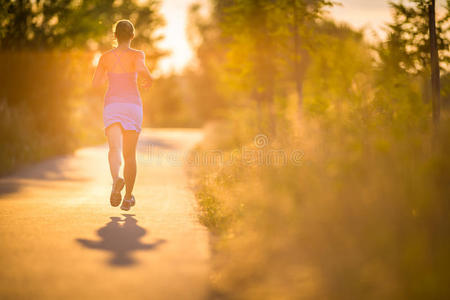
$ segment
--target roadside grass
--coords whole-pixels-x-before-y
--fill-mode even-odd
[[[202,153],[223,148],[225,160],[218,164],[201,164],[191,167],[199,206],[199,219],[212,231],[213,259],[213,272],[211,276],[212,298],[237,299],[444,299],[450,297],[450,289],[447,282],[450,277],[449,205],[450,185],[450,122],[448,116],[444,116],[439,133],[435,135],[427,118],[386,118],[373,112],[350,110],[336,116],[305,118],[301,127],[294,122],[283,122],[276,135],[267,135],[270,142],[263,148],[256,147],[246,120],[242,119],[241,126],[236,126],[236,121],[220,123],[209,130],[205,142],[195,151]],[[304,155],[300,163],[273,164],[248,162],[248,156],[230,154],[243,147],[262,151],[264,157],[270,149],[281,149],[289,153],[300,149]]]

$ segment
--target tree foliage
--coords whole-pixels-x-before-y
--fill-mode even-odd
[[[134,43],[135,47],[145,47],[146,52],[152,57],[154,61],[165,53],[157,48],[156,43],[161,37],[154,35],[156,29],[163,25],[164,21],[158,12],[159,1],[150,0],[141,4],[134,0],[39,0],[35,1],[27,0],[10,1],[6,0],[1,0],[0,9],[0,16],[2,16],[0,36],[0,50],[43,50],[54,49],[67,50],[77,48],[93,50],[97,49],[104,50],[111,45],[112,37],[112,24],[119,19],[128,18],[134,23],[137,33]]]
[[[414,84],[419,85],[419,95],[426,103],[430,97],[430,78],[431,70],[428,13],[428,7],[429,1],[425,0],[411,0],[406,4],[403,2],[390,2],[393,18],[392,22],[388,23],[387,34],[387,39],[379,44],[377,50],[380,60],[380,81],[383,87],[391,86],[390,92],[395,94],[399,88],[408,87],[402,91],[408,93],[414,88],[409,85]],[[448,76],[450,59],[450,38],[449,34],[450,30],[450,0],[444,8],[444,14],[437,19],[436,29],[437,37],[437,45],[439,52],[440,67],[442,72],[442,76]]]
[[[428,20],[428,0],[410,0],[409,5],[402,2],[390,2],[393,14],[393,19],[391,23],[388,23],[388,38],[379,52],[382,60],[390,64],[399,72],[406,72],[414,75],[427,73],[429,75],[430,57],[430,52]],[[437,20],[437,38],[438,50],[440,50],[440,61],[442,69],[448,68],[450,61],[450,54],[449,50],[450,44],[448,33],[450,29],[450,13],[448,9],[450,1],[447,1],[447,5],[446,14],[441,17]]]

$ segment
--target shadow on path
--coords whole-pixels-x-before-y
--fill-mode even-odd
[[[0,196],[19,192],[23,186],[37,185],[41,182],[50,181],[82,182],[87,182],[91,179],[85,176],[81,176],[73,173],[79,168],[79,165],[71,163],[74,157],[74,154],[66,154],[52,157],[39,162],[24,163],[15,169],[8,172],[0,176]],[[86,148],[96,150],[101,149],[100,145],[95,147]]]
[[[135,219],[133,214],[122,214],[126,219],[122,219],[119,217],[110,217],[111,221],[97,231],[97,233],[101,240],[97,241],[82,239],[76,239],[80,244],[87,248],[108,251],[112,253],[113,257],[109,260],[109,264],[116,266],[129,266],[136,263],[132,256],[132,251],[143,250],[153,250],[161,244],[165,242],[165,240],[161,239],[149,244],[143,244],[140,240],[146,233],[145,229],[137,225],[137,220]]]

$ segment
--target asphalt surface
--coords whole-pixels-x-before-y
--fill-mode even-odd
[[[157,130],[145,129],[141,135],[138,147],[138,173],[134,191],[136,206],[126,213],[109,205],[109,197],[112,181],[109,174],[106,145],[80,149],[72,155],[58,157],[25,168],[9,176],[0,178],[0,299],[202,299],[206,297],[210,255],[207,229],[197,222],[195,198],[188,185],[188,180],[183,163],[188,152],[202,137],[202,132],[197,130],[173,129]]]

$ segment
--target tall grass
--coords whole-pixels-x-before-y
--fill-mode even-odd
[[[429,107],[415,103],[382,103],[380,98],[356,105],[352,104],[341,108],[337,111],[319,116],[313,111],[307,112],[300,125],[293,119],[277,120],[283,124],[276,135],[267,135],[269,142],[263,149],[254,145],[253,136],[258,133],[247,122],[254,117],[250,110],[232,122],[215,126],[199,151],[206,153],[212,149],[223,149],[225,157],[234,157],[221,164],[207,164],[194,168],[201,221],[212,230],[214,240],[214,271],[212,277],[213,298],[242,299],[446,299],[450,297],[448,281],[450,277],[450,211],[449,206],[450,184],[450,119],[445,115],[439,132],[434,134],[428,117]],[[265,155],[272,149],[281,149],[287,153],[300,150],[303,155],[301,161],[278,164],[249,162],[247,157],[240,155],[242,147],[260,151]]]

